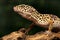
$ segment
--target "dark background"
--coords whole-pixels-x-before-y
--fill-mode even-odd
[[[2,36],[10,33],[14,31],[18,30],[23,27],[28,28],[29,26],[32,22],[29,22],[31,21],[24,19],[26,18],[23,18],[19,15],[13,11],[13,7],[20,4],[27,4],[32,6],[38,10],[39,12],[44,14],[45,13],[50,14],[54,14],[60,17],[60,0],[0,0],[0,37],[2,37]],[[39,31],[40,31],[45,29],[37,26],[35,26],[30,32],[29,34],[33,34]]]

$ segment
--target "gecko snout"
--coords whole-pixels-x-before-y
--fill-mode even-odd
[[[27,8],[26,10],[25,5],[16,5],[18,6],[14,6],[13,9],[16,13],[17,12],[21,13],[26,12]]]
[[[15,7],[14,5],[13,9],[16,13],[17,12],[19,11],[16,5]]]
[[[17,8],[13,7],[13,10],[16,11],[16,9]]]

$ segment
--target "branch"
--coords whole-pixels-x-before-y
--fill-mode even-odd
[[[43,32],[40,32],[33,35],[28,35],[26,38],[26,40],[53,40],[55,37],[60,39],[60,33],[55,33],[47,31]]]
[[[23,28],[19,30],[11,33],[2,37],[1,39],[0,37],[0,40],[51,40],[55,39],[58,40],[55,38],[59,38],[59,40],[60,40],[60,32],[56,33],[49,31],[39,32],[33,35],[26,35],[25,32],[26,29]]]

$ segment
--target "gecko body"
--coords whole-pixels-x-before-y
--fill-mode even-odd
[[[36,25],[43,26],[43,27],[48,28],[48,27],[50,24],[53,26],[51,27],[56,27],[60,28],[60,18],[55,15],[49,14],[42,14],[37,11],[34,7],[28,5],[22,4],[20,5],[14,6],[14,8],[13,8],[15,12],[18,12],[18,14],[27,19],[33,21]],[[52,24],[50,22],[51,20],[52,22]]]

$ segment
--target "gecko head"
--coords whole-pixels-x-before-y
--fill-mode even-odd
[[[36,12],[36,9],[31,6],[23,4],[15,6],[13,8],[15,12],[18,12],[18,14],[24,17],[28,17],[29,18],[33,12]]]

